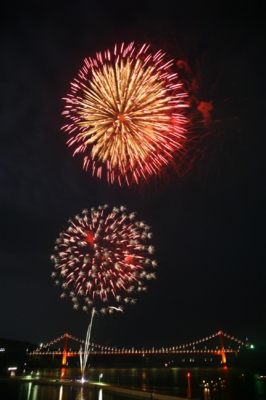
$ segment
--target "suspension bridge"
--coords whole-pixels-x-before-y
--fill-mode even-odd
[[[181,354],[194,355],[199,354],[217,356],[221,357],[222,364],[226,364],[226,356],[229,354],[233,354],[237,355],[246,345],[243,341],[221,330],[213,334],[191,342],[171,347],[167,347],[144,349],[127,348],[123,348],[104,346],[94,343],[89,343],[88,353],[96,355],[135,355],[140,354],[144,356],[160,354]],[[32,356],[62,356],[62,366],[67,366],[67,357],[76,357],[85,352],[81,348],[86,342],[67,333],[66,333],[61,336],[43,345],[29,354]],[[73,351],[69,346],[69,339],[79,344],[79,349]],[[54,349],[55,345],[63,341],[63,347],[56,350]],[[228,345],[225,347],[225,338]]]

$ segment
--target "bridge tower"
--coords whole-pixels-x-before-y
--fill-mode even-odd
[[[62,362],[62,366],[66,366],[67,362],[67,350],[68,346],[67,348],[68,342],[68,333],[65,333],[64,336],[64,345],[63,349]]]
[[[222,363],[225,364],[226,364],[226,355],[224,349],[223,337],[223,333],[221,329],[219,332],[220,342],[221,351],[220,352],[222,359]]]

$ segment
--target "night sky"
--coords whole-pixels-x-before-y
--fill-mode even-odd
[[[262,67],[265,29],[259,2],[217,1],[159,1],[47,0],[43,1],[2,1],[0,22],[1,136],[0,202],[1,222],[0,261],[0,337],[44,344],[67,332],[76,337],[85,338],[90,316],[81,310],[73,310],[71,299],[60,300],[61,291],[50,277],[54,267],[50,260],[55,240],[69,219],[86,208],[96,207],[101,204],[124,205],[152,227],[157,263],[157,279],[149,282],[148,291],[138,296],[137,305],[126,307],[124,313],[96,317],[92,335],[95,343],[120,346],[173,346],[214,333],[220,329],[243,340],[248,337],[252,344],[265,344],[266,331],[265,246],[265,124],[265,73]],[[82,157],[72,157],[72,150],[66,146],[67,135],[60,130],[66,122],[61,114],[64,106],[63,98],[70,90],[70,84],[83,64],[84,58],[123,42],[148,43],[160,48],[185,67],[178,72],[190,97],[191,107],[188,111],[190,143],[180,165],[180,175],[169,172],[163,177],[142,186],[129,188],[110,185],[82,170]],[[205,103],[214,106],[206,119],[197,107]]]

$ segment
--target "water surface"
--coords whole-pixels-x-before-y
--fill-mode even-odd
[[[188,383],[190,384],[192,397],[204,400],[266,400],[266,382],[258,380],[258,375],[254,372],[233,368],[132,368],[92,368],[87,371],[86,379],[91,382],[109,384],[114,386],[125,387],[152,392],[158,392],[187,398]],[[53,380],[54,384],[43,384],[39,382],[24,382],[15,378],[4,380],[0,380],[0,400],[119,400],[133,397],[120,396],[106,391],[102,386],[84,387],[81,385],[76,386],[77,382],[80,378],[80,373],[78,369],[61,369],[45,369],[29,371],[24,371],[24,376],[27,375],[37,379],[44,378],[47,380]],[[214,382],[224,381],[224,387],[206,390],[199,385],[204,381],[209,383]],[[67,386],[61,384],[61,378],[66,382],[69,382]],[[190,371],[190,383],[189,381],[187,375]]]

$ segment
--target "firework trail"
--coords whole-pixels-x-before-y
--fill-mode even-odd
[[[100,178],[104,173],[109,183],[119,182],[128,184],[138,183],[160,173],[163,168],[170,164],[177,170],[176,159],[182,151],[186,138],[186,120],[184,116],[185,98],[177,74],[172,71],[173,61],[167,61],[161,50],[155,53],[150,52],[148,43],[137,49],[132,41],[127,47],[123,44],[119,48],[116,44],[112,53],[109,49],[103,53],[97,53],[95,58],[85,59],[84,65],[71,85],[71,92],[65,99],[65,108],[62,114],[71,121],[61,129],[69,134],[68,145],[75,148],[73,155],[80,153],[84,154],[83,165],[84,169],[91,169],[92,174]]]
[[[88,328],[85,341],[84,352],[83,351],[82,347],[81,345],[79,356],[80,354],[80,362],[81,376],[81,380],[84,381],[85,372],[89,355],[89,351],[90,339],[93,321],[94,316],[95,312],[95,309],[93,309],[91,315],[91,319]]]
[[[148,243],[152,235],[149,227],[143,222],[135,221],[135,213],[127,214],[125,207],[114,207],[109,213],[107,205],[89,210],[83,210],[82,215],[69,220],[69,227],[62,232],[56,241],[55,252],[51,257],[55,270],[52,274],[56,284],[61,286],[63,290],[61,297],[66,297],[68,290],[75,309],[79,307],[80,298],[84,301],[83,310],[88,311],[90,307],[97,308],[102,314],[111,313],[115,310],[123,311],[123,303],[135,304],[135,294],[146,290],[145,281],[155,278],[156,261],[151,258],[155,248]]]

